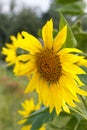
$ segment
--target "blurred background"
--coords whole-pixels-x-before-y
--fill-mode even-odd
[[[24,95],[24,90],[26,85],[28,81],[25,77],[15,77],[13,73],[12,72],[11,67],[9,68],[6,67],[5,58],[1,53],[2,47],[5,46],[5,43],[10,43],[10,38],[11,34],[16,36],[18,32],[25,31],[29,32],[30,33],[38,38],[40,34],[40,30],[42,27],[46,22],[48,20],[53,17],[54,25],[54,29],[58,29],[59,20],[59,16],[58,11],[62,12],[65,17],[69,23],[71,27],[78,44],[74,47],[76,47],[84,51],[84,54],[87,55],[87,4],[86,6],[87,0],[3,0],[1,1],[0,2],[0,130],[20,130],[20,126],[17,123],[20,118],[18,114],[17,110],[21,108],[20,102],[21,103],[27,96],[28,98],[32,95]]]

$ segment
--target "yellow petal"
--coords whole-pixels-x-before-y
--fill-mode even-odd
[[[26,114],[27,117],[31,112],[35,110],[35,107],[33,98],[29,99],[31,100],[26,100],[21,104],[25,112],[27,112],[27,116]]]
[[[16,63],[13,71],[15,74],[16,75],[20,76],[21,75],[27,75],[28,73],[28,75],[34,72],[36,68],[35,67],[33,62],[31,61],[26,62],[28,63],[24,63],[18,62]]]
[[[23,126],[21,130],[31,130],[31,125],[26,125],[24,126]]]
[[[32,55],[28,54],[24,54],[19,56],[16,58],[20,61],[27,61],[34,58]]]
[[[74,102],[73,101],[74,97],[69,91],[68,92],[64,86],[64,83],[62,81],[62,77],[61,80],[59,80],[60,89],[62,97],[65,102],[66,103],[71,106],[74,107],[76,106]]]
[[[70,113],[70,111],[68,107],[64,101],[63,102],[63,108],[65,112]]]
[[[24,110],[19,110],[18,113],[23,116],[25,117],[28,116],[28,112]]]
[[[19,33],[18,32],[17,37],[18,41],[20,39],[22,39],[22,35]]]
[[[24,37],[24,39],[20,39],[18,43],[18,46],[23,49],[24,49],[32,53],[34,53],[40,51],[42,48],[42,46],[39,40],[34,37],[33,35],[29,34],[28,33],[23,31],[22,34]]]
[[[54,104],[53,97],[52,96],[50,86],[49,88],[47,82],[46,82],[42,79],[40,79],[37,92],[38,92],[40,100],[41,100],[41,103],[42,101],[45,106],[49,106],[50,108],[49,110],[51,114],[52,110],[53,112]]]
[[[73,103],[73,98],[71,94],[67,91],[66,91],[64,87],[61,87],[61,90],[62,96],[65,102],[69,105],[73,107],[75,107],[76,106],[74,102]]]
[[[77,86],[77,84],[74,79],[71,79],[73,78],[68,75],[65,76],[66,80],[65,78],[65,83],[64,84],[68,83],[67,84],[68,89],[70,86],[70,90],[71,88],[73,95],[75,93],[85,96],[87,96],[87,92],[81,89]],[[61,79],[63,80],[62,77]],[[77,100],[76,99],[76,101],[77,101]]]
[[[55,84],[51,86],[50,85],[51,93],[53,100],[56,111],[57,115],[62,111],[61,107],[62,105],[61,92],[60,92],[58,84]]]
[[[46,130],[45,125],[44,126],[43,124],[39,130]]]
[[[76,74],[67,73],[69,79],[69,77],[70,77],[76,81],[80,86],[84,86],[84,84],[79,78]]]
[[[58,53],[59,55],[63,55],[65,53],[75,52],[78,53],[82,53],[82,51],[76,48],[65,48],[61,49]]]
[[[24,119],[20,121],[18,121],[18,124],[24,124],[27,120],[28,119]]]
[[[46,23],[42,29],[42,35],[44,43],[45,48],[47,48],[51,49],[52,48],[53,38],[53,23],[52,19],[50,20]]]
[[[75,88],[78,94],[80,95],[87,96],[87,92],[86,91],[81,89],[76,86]]]
[[[39,78],[37,74],[35,73],[27,86],[25,90],[25,93],[32,92],[36,87],[37,89],[37,85],[39,84]]]
[[[67,63],[63,63],[62,66],[63,70],[70,73],[75,74],[86,74],[84,70],[81,69],[81,68],[74,64],[70,64],[66,62]]]
[[[77,65],[82,66],[83,66],[87,67],[87,59],[81,59],[78,63],[77,61]]]
[[[17,40],[15,36],[10,36],[10,39],[14,42]]]
[[[77,92],[75,88],[74,90],[74,86],[76,86],[77,85],[75,81],[70,79],[72,78],[70,76],[68,77],[64,75],[64,77],[63,75],[61,79],[60,79],[62,83],[62,86],[66,92],[67,92],[71,95],[72,99],[73,100],[79,102],[79,100],[77,96]]]
[[[67,25],[66,25],[62,28],[64,29],[61,29],[59,33],[57,35],[54,40],[53,49],[57,52],[62,46],[65,42],[66,41],[67,33]]]
[[[39,84],[37,88],[37,92],[39,93],[41,99],[44,104],[44,105],[48,106],[48,103],[47,98],[49,101],[49,90],[47,82],[42,79],[40,79]]]
[[[59,55],[62,62],[62,63],[66,62],[71,63],[75,63],[80,61],[85,57],[83,56],[79,56],[71,54],[63,54]]]

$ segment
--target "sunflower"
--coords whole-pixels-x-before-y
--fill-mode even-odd
[[[15,36],[10,36],[10,38],[12,42],[13,43],[6,43],[6,47],[3,47],[2,50],[2,54],[6,55],[6,58],[5,59],[8,64],[8,66],[10,66],[14,64],[17,64],[18,60],[17,59],[17,52],[18,46],[17,48],[18,44],[17,45],[18,40],[22,37],[21,36],[19,32],[17,35],[17,39]]]
[[[84,58],[84,56],[76,55],[76,53],[82,53],[82,51],[75,48],[62,48],[66,40],[67,36],[67,25],[64,26],[59,32],[56,36],[57,37],[53,38],[53,22],[51,18],[43,27],[42,30],[42,37],[43,41],[42,43],[37,39],[33,36],[24,31],[20,34],[22,35],[20,39],[19,41],[18,39],[18,47],[25,50],[29,53],[18,56],[18,61],[21,61],[20,67],[16,67],[14,70],[15,74],[19,76],[24,75],[30,76],[30,81],[27,87],[26,88],[25,93],[31,92],[34,90],[36,90],[39,96],[39,100],[46,106],[49,106],[50,113],[55,107],[55,109],[58,115],[62,110],[63,110],[69,113],[70,111],[68,106],[75,107],[76,105],[75,101],[76,102],[80,102],[79,97],[78,99],[78,94],[86,96],[87,94],[84,90],[80,89],[79,86],[83,86],[84,85],[80,79],[79,80],[78,74],[85,74],[84,70],[80,69],[79,62],[82,66],[83,62],[83,58],[84,60],[84,65],[86,61]]]
[[[21,104],[23,108],[23,110],[19,110],[18,112],[21,116],[22,115],[23,118],[26,118],[27,117],[33,112],[40,109],[40,103],[39,103],[35,105],[33,98],[29,99],[31,100],[26,100]],[[30,125],[24,125],[21,130],[30,130],[32,126],[32,124],[28,124]],[[28,119],[24,119],[20,121],[19,120],[18,124],[24,124],[27,120]],[[45,125],[44,123],[39,130],[46,130]]]

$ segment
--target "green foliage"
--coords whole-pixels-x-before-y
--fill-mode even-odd
[[[49,108],[43,107],[41,109],[37,111],[32,113],[27,119],[28,119],[26,123],[23,125],[32,124],[31,130],[38,130],[43,124],[48,122],[48,121],[52,120],[52,118],[54,114],[54,111],[51,115],[49,112]]]
[[[10,35],[15,35],[19,32],[24,31],[26,31],[36,36],[37,36],[38,29],[40,28],[41,24],[40,19],[36,13],[31,9],[29,9],[23,8],[21,11],[16,14],[12,13],[14,14],[8,14],[0,13],[0,20],[1,18],[0,23],[0,45],[1,47],[4,46],[5,42],[8,42],[9,40]]]
[[[81,49],[85,52],[87,53],[87,32],[79,32],[75,34],[76,40],[77,38],[78,46],[76,46],[80,49]]]
[[[23,8],[22,11],[21,11],[17,14],[16,14],[15,18],[13,22],[14,22],[13,31],[14,34],[17,34],[17,32],[26,31],[36,36],[37,36],[37,33],[40,26],[40,20],[36,13],[34,13],[36,12],[30,9]]]
[[[67,37],[66,41],[64,45],[64,47],[75,47],[77,44],[76,40],[73,34],[69,24],[68,23],[62,14],[60,12],[60,17],[59,30],[61,30],[64,26],[65,25],[67,24]]]
[[[80,2],[84,0],[56,0],[57,4],[59,3],[64,4],[66,4],[74,2],[80,1]]]
[[[46,124],[46,130],[80,130],[80,129],[82,130],[82,124],[86,129],[87,127],[87,121],[83,119],[79,114],[77,117],[77,114],[75,112],[71,111],[71,114],[65,113],[66,112],[61,112],[60,115],[57,116],[55,113],[55,109],[53,112],[53,113],[50,114],[48,110],[49,110],[48,108],[44,107],[41,108],[41,109],[31,114],[27,119],[28,119],[26,123],[24,125],[32,124],[32,126],[31,130],[37,130],[44,124]]]
[[[20,107],[20,104],[23,100],[24,99],[23,88],[26,83],[26,79],[22,77],[19,78],[14,76],[13,75],[10,71],[7,71],[6,66],[4,63],[0,62],[0,130],[19,130],[21,129],[19,125],[17,123],[20,117],[19,116],[17,110],[18,112],[18,107]]]
[[[58,10],[59,11],[63,12],[62,13],[74,15],[84,14],[84,9],[86,6],[86,5],[84,1],[78,1],[76,2],[72,2],[59,7]]]
[[[1,50],[2,48],[5,44],[5,43],[10,42],[10,37],[11,35],[15,35],[16,36],[18,32],[25,31],[26,31],[32,34],[37,37],[38,35],[37,36],[38,29],[39,29],[41,25],[41,21],[37,14],[36,13],[36,12],[31,9],[29,9],[23,8],[21,11],[16,14],[15,14],[11,12],[13,14],[8,14],[0,13],[0,20],[1,18],[0,22],[0,52]],[[1,52],[0,53],[0,59],[3,60],[4,58],[4,57],[1,53]],[[13,2],[12,4],[14,4]],[[12,6],[11,8],[13,8]]]
[[[84,130],[82,129],[87,130],[87,120],[81,120],[78,125],[76,130]]]

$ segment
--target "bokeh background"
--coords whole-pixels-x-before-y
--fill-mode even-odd
[[[58,11],[61,11],[69,23],[71,27],[78,44],[77,43],[76,47],[84,51],[85,56],[87,56],[87,4],[86,6],[87,0],[31,0],[33,1],[27,0],[3,0],[1,1],[0,2],[0,130],[20,130],[20,126],[17,123],[20,118],[20,116],[17,111],[21,108],[21,104],[20,103],[25,100],[23,99],[29,98],[32,96],[30,95],[24,95],[24,91],[25,87],[28,82],[28,80],[24,77],[15,77],[13,73],[12,72],[12,67],[7,67],[5,62],[5,58],[6,57],[1,54],[2,47],[5,46],[5,43],[11,43],[10,38],[11,34],[16,36],[18,32],[25,31],[29,32],[30,33],[38,38],[40,36],[40,32],[42,27],[46,22],[48,19],[53,18],[55,31],[58,29],[59,20],[59,16]]]

